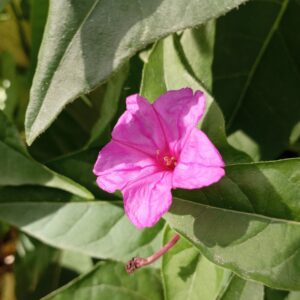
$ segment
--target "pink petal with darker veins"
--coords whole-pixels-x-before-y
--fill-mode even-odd
[[[174,172],[173,181],[173,187],[176,188],[191,189],[195,189],[205,187],[219,181],[225,174],[224,168],[214,167],[208,167],[200,165],[195,164],[191,165],[185,164],[178,164]]]
[[[193,128],[181,152],[178,162],[174,171],[173,180],[173,187],[192,189],[199,188],[210,185],[220,180],[225,174],[224,168],[224,163],[220,154],[216,148],[202,131],[195,128]]]
[[[150,155],[156,156],[155,155],[157,149],[165,149],[167,145],[165,139],[162,129],[156,114],[151,104],[144,98],[138,95],[132,95],[126,99],[126,105],[127,109],[120,118],[113,130],[112,135],[113,139],[127,144],[127,145],[140,150]]]
[[[97,181],[99,187],[108,192],[113,192],[118,189],[121,190],[129,183],[140,178],[154,173],[158,171],[157,169],[156,163],[153,158],[140,151],[115,141],[111,141],[100,151],[96,162],[93,171],[96,176],[98,176]]]
[[[171,150],[178,152],[184,144],[186,139],[193,128],[196,127],[204,112],[205,108],[205,95],[200,91],[198,91],[194,94],[191,88],[185,88],[180,90],[170,91],[162,95],[155,101],[153,105],[161,121],[164,133]]]
[[[125,211],[128,217],[135,226],[141,229],[141,228],[154,226],[162,216],[165,213],[169,210],[172,202],[171,188],[172,182],[172,172],[159,172],[136,181],[126,187],[123,191]]]

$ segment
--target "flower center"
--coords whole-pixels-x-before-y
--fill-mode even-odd
[[[172,155],[168,154],[161,154],[160,150],[157,150],[156,153],[157,160],[160,165],[163,169],[172,170],[176,167],[177,161],[176,157]]]

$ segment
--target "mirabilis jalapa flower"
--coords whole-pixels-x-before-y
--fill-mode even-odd
[[[202,91],[193,92],[189,87],[184,89],[169,91],[162,95],[152,104],[137,94],[130,96],[126,99],[126,110],[119,119],[112,133],[112,139],[100,152],[93,171],[96,176],[99,187],[108,192],[122,191],[124,202],[125,211],[128,217],[135,226],[139,228],[150,227],[156,224],[163,214],[169,210],[172,202],[171,188],[195,189],[207,186],[219,181],[224,174],[224,163],[221,156],[216,148],[204,133],[196,127],[205,110],[205,97]]]

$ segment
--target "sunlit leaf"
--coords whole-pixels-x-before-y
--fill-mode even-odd
[[[246,0],[215,0],[211,1],[195,0],[190,1],[184,0],[177,1],[175,6],[171,0],[142,1],[126,2],[119,0],[114,2],[90,0],[81,2],[69,2],[51,1],[48,21],[39,57],[39,62],[31,91],[31,98],[27,113],[26,124],[27,143],[31,144],[53,121],[65,106],[81,94],[86,93],[104,81],[126,61],[140,49],[152,42],[162,37],[185,28],[201,24],[211,18],[218,17]],[[61,11],[64,11],[64,22],[60,21]],[[76,68],[73,67],[76,61]]]

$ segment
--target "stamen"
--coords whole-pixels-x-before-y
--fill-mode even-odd
[[[180,238],[180,234],[176,234],[171,240],[158,251],[151,256],[147,258],[135,257],[128,261],[125,268],[128,274],[131,274],[136,270],[142,267],[150,264],[154,262],[158,259],[171,248],[175,245]]]
[[[171,156],[164,156],[163,159],[165,163],[165,165],[169,167],[171,166],[175,166],[177,162],[175,157],[173,156],[169,157]]]

